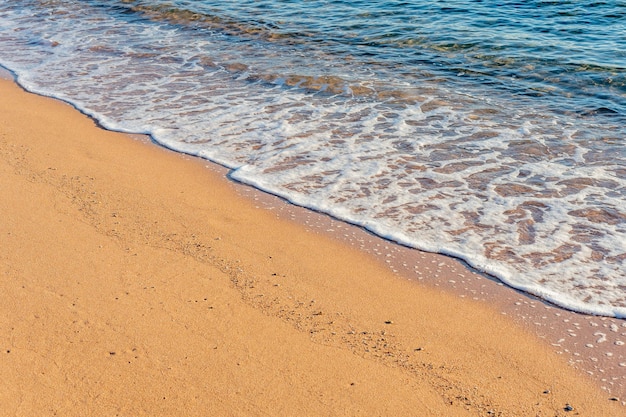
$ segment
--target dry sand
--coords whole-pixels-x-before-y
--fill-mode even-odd
[[[484,304],[408,282],[365,253],[255,206],[236,192],[235,185],[201,163],[121,134],[104,131],[67,104],[23,92],[10,81],[0,80],[0,401],[1,416],[318,416],[322,415],[459,416],[622,416],[625,409],[536,337]]]

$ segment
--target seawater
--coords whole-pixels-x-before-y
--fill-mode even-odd
[[[256,1],[0,0],[0,64],[15,72],[19,83],[29,90],[68,101],[112,130],[148,133],[162,146],[209,159],[231,168],[231,177],[294,202],[361,226],[384,237],[415,248],[455,256],[510,285],[567,308],[593,314],[626,318],[626,1],[493,1],[489,0],[413,1],[265,0]]]

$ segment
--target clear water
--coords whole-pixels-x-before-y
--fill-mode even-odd
[[[626,1],[493,1],[489,0],[403,1],[262,0],[258,1],[0,0],[0,63],[16,73],[21,84],[30,90],[67,100],[112,129],[151,134],[158,143],[178,151],[198,155],[230,167],[233,178],[352,223],[409,246],[455,256],[513,286],[572,310],[626,318]]]

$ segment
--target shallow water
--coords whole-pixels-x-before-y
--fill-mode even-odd
[[[234,4],[210,1],[25,1],[0,2],[0,63],[14,71],[26,89],[68,100],[110,129],[149,133],[163,146],[207,158],[232,168],[232,178],[358,225],[408,246],[455,256],[511,285],[573,310],[626,318],[626,60],[626,4],[621,1],[532,1],[523,3],[482,1],[241,1]]]

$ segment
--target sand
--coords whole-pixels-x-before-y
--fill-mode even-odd
[[[533,334],[484,304],[408,281],[371,256],[347,244],[283,218],[240,195],[235,184],[203,162],[168,151],[126,135],[105,131],[67,104],[26,93],[9,80],[0,81],[0,414],[10,416],[215,416],[302,415],[529,416],[620,416],[625,408]],[[426,268],[430,258],[417,268]]]

